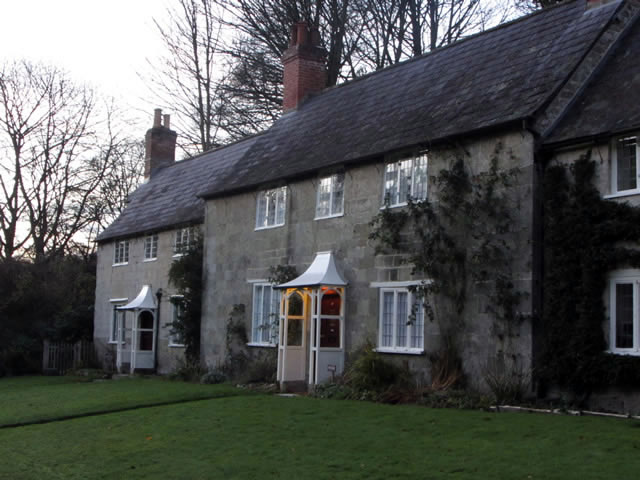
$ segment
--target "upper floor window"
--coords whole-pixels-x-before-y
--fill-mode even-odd
[[[610,325],[609,338],[610,352],[640,355],[640,270],[616,271],[610,277],[610,300],[609,307]]]
[[[145,237],[144,246],[144,260],[153,260],[157,259],[158,240],[158,236],[159,235],[156,234]]]
[[[275,227],[284,225],[285,221],[287,191],[285,186],[259,192],[257,200],[256,229]]]
[[[114,251],[114,265],[120,265],[127,264],[129,259],[129,240],[121,240],[115,242]]]
[[[344,173],[338,173],[327,177],[321,178],[319,182],[317,194],[316,219],[338,216],[343,214],[344,192]]]
[[[422,154],[417,157],[406,159],[387,164],[385,168],[384,181],[384,202],[391,206],[397,206],[406,205],[408,197],[414,200],[424,200],[427,196],[427,154]]]
[[[193,235],[194,235],[193,228],[189,227],[180,229],[175,232],[174,245],[174,255],[181,255],[187,252],[190,246],[192,241],[194,240]]]
[[[381,288],[380,293],[380,307],[378,351],[394,353],[422,353],[424,348],[424,309],[422,301],[412,292],[405,288]]]
[[[632,193],[636,192],[640,193],[640,186],[638,180],[638,176],[640,173],[640,149],[637,136],[628,136],[623,138],[618,138],[615,142],[613,150],[612,175],[612,193]]]

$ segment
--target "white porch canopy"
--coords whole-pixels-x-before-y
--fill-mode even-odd
[[[347,283],[338,272],[336,268],[334,258],[332,252],[318,252],[314,260],[305,272],[296,278],[288,282],[273,287],[279,289],[298,288],[320,286],[346,286]]]
[[[156,309],[156,301],[154,296],[151,290],[151,285],[144,285],[138,295],[132,301],[125,305],[117,308],[119,310],[136,310],[147,309],[152,310]]]

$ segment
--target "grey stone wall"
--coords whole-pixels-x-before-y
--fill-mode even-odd
[[[398,255],[375,256],[373,243],[368,238],[371,228],[369,223],[382,207],[384,163],[382,159],[376,163],[348,168],[345,177],[344,216],[314,221],[318,177],[290,182],[285,226],[255,231],[255,223],[257,191],[208,201],[206,206],[205,237],[205,257],[206,287],[203,308],[202,352],[204,360],[211,365],[221,364],[225,354],[226,321],[234,304],[245,304],[247,332],[251,330],[252,302],[252,280],[267,279],[269,267],[281,264],[294,265],[301,275],[319,251],[333,251],[339,269],[349,283],[346,293],[345,347],[348,354],[368,339],[377,344],[379,315],[379,289],[371,286],[371,282],[403,281],[412,280],[411,269]],[[519,289],[527,294],[519,309],[525,315],[531,312],[531,252],[533,140],[529,133],[516,131],[498,136],[469,140],[455,147],[434,149],[429,152],[430,199],[435,194],[435,177],[440,170],[451,165],[457,152],[466,150],[471,171],[478,174],[488,168],[498,142],[502,142],[501,165],[520,168],[518,180],[511,191],[517,207],[513,228],[516,233],[516,261],[513,267]],[[473,386],[483,388],[482,371],[487,362],[505,349],[496,336],[492,317],[487,311],[481,286],[470,285],[464,314],[463,353],[467,376]],[[428,354],[438,349],[440,341],[437,324],[427,321],[425,327],[425,356],[388,354],[389,358],[408,365],[420,375],[429,376]],[[525,320],[513,333],[511,349],[517,351],[527,369],[531,358],[531,325]]]
[[[125,265],[113,266],[114,252],[114,242],[99,244],[98,252],[94,325],[94,339],[100,358],[104,359],[107,350],[111,350],[115,361],[115,344],[109,344],[109,338],[113,303],[111,299],[122,299],[133,300],[145,284],[151,285],[154,293],[160,288],[163,292],[159,310],[159,319],[157,368],[159,373],[168,373],[174,368],[177,359],[182,357],[184,348],[178,347],[169,347],[169,327],[165,325],[172,321],[173,310],[170,300],[171,295],[176,294],[175,288],[168,284],[168,272],[173,258],[173,246],[175,231],[167,231],[158,233],[158,254],[156,260],[144,261],[144,237],[129,238],[129,262]]]

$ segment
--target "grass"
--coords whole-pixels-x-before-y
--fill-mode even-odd
[[[22,479],[147,478],[178,479],[271,479],[450,479],[573,479],[636,478],[640,467],[640,422],[616,419],[522,414],[501,414],[404,406],[390,406],[359,402],[251,395],[228,397],[107,414],[53,423],[0,430],[0,478]]]
[[[156,378],[128,378],[99,382],[87,382],[86,379],[75,377],[19,377],[0,380],[0,427],[10,425],[47,421],[71,416],[113,411],[136,407],[239,394],[239,390],[230,386],[222,385],[203,385],[169,381]]]

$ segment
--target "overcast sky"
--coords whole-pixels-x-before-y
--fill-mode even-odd
[[[25,58],[65,68],[74,80],[91,84],[101,93],[118,97],[121,102],[126,103],[145,126],[151,126],[153,105],[140,100],[151,97],[137,73],[149,71],[145,58],[152,58],[160,54],[162,46],[152,18],[164,19],[168,0],[0,0],[0,61]]]

